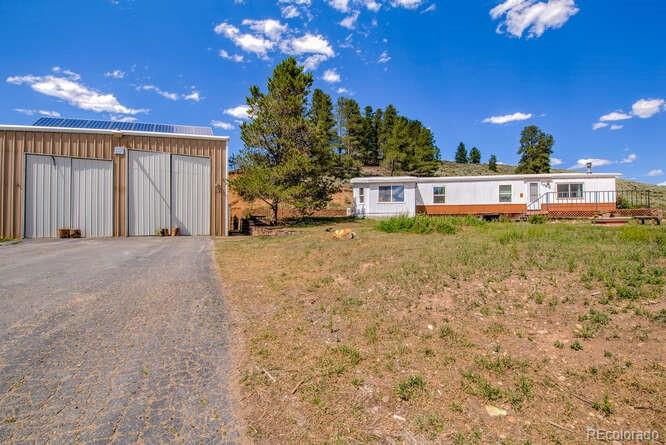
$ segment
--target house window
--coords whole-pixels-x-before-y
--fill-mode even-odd
[[[566,184],[557,184],[557,195],[558,199],[577,198],[583,198],[583,183],[568,183]]]
[[[359,191],[359,203],[362,204],[364,203],[364,188],[360,188]]]
[[[512,202],[512,186],[510,185],[500,185],[499,188],[499,202]]]
[[[400,203],[404,202],[404,186],[400,185],[392,185],[390,186],[379,186],[379,196],[378,203]]]
[[[442,204],[446,202],[446,198],[445,197],[446,193],[446,188],[443,186],[435,186],[437,187],[433,187],[433,203],[438,204]]]

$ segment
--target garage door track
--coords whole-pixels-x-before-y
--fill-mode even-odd
[[[35,241],[0,247],[0,442],[107,443],[160,442],[215,443],[237,441],[228,393],[228,345],[227,320],[211,256],[212,242],[209,238],[180,237],[89,240]]]

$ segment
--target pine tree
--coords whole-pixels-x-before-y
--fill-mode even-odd
[[[490,171],[496,172],[498,171],[497,166],[497,159],[495,154],[491,154],[489,158],[488,167]]]
[[[382,161],[382,166],[388,171],[390,176],[392,176],[403,171],[405,162],[408,156],[410,139],[409,128],[409,122],[404,117],[398,116],[393,122],[390,133],[386,139],[384,151],[384,157]]]
[[[457,149],[455,156],[455,162],[457,163],[461,163],[463,164],[468,163],[468,159],[467,152],[466,148],[463,142],[460,142]]]
[[[276,66],[269,81],[266,94],[257,86],[252,86],[247,100],[249,120],[241,125],[241,138],[245,146],[231,161],[241,174],[229,182],[233,189],[246,201],[262,200],[272,208],[272,223],[277,222],[279,206],[283,203],[291,204],[304,213],[325,206],[339,185],[316,164],[311,124],[306,117],[307,100],[313,80],[312,75],[299,66],[294,58],[288,58]]]
[[[364,113],[362,119],[362,145],[363,161],[364,165],[369,165],[374,166],[378,165],[379,159],[378,134],[376,130],[373,110],[371,106],[366,106],[364,109]]]
[[[522,156],[516,169],[516,173],[526,173],[531,174],[546,173],[550,173],[550,156],[553,151],[554,140],[553,136],[545,133],[536,126],[532,125],[524,128],[521,133],[520,146],[518,153]]]
[[[480,164],[481,158],[481,154],[477,147],[473,147],[470,151],[469,156],[469,162],[473,164]]]
[[[388,105],[383,113],[381,127],[380,131],[378,133],[379,150],[382,155],[386,152],[388,140],[391,134],[394,125],[398,115],[396,108],[392,105]]]
[[[312,105],[308,115],[309,120],[312,126],[312,145],[311,154],[316,164],[321,168],[331,172],[335,167],[337,153],[335,151],[337,140],[336,124],[331,97],[319,89],[315,89],[312,96]]]
[[[381,108],[377,108],[373,116],[373,130],[376,136],[376,145],[377,161],[376,165],[379,165],[383,157],[381,139],[384,127],[383,122],[384,114]]]

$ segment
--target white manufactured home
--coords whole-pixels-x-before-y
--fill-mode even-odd
[[[533,213],[567,212],[573,214],[588,215],[593,212],[616,210],[617,195],[616,178],[621,175],[617,173],[554,173],[546,174],[435,177],[415,177],[411,176],[389,177],[361,177],[352,179],[354,212],[355,216],[376,218],[403,215],[413,216],[418,213],[437,215],[508,215],[515,216]]]

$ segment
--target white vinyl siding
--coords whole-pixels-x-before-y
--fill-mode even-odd
[[[510,185],[499,185],[499,202],[501,203],[512,202],[512,186]]]

